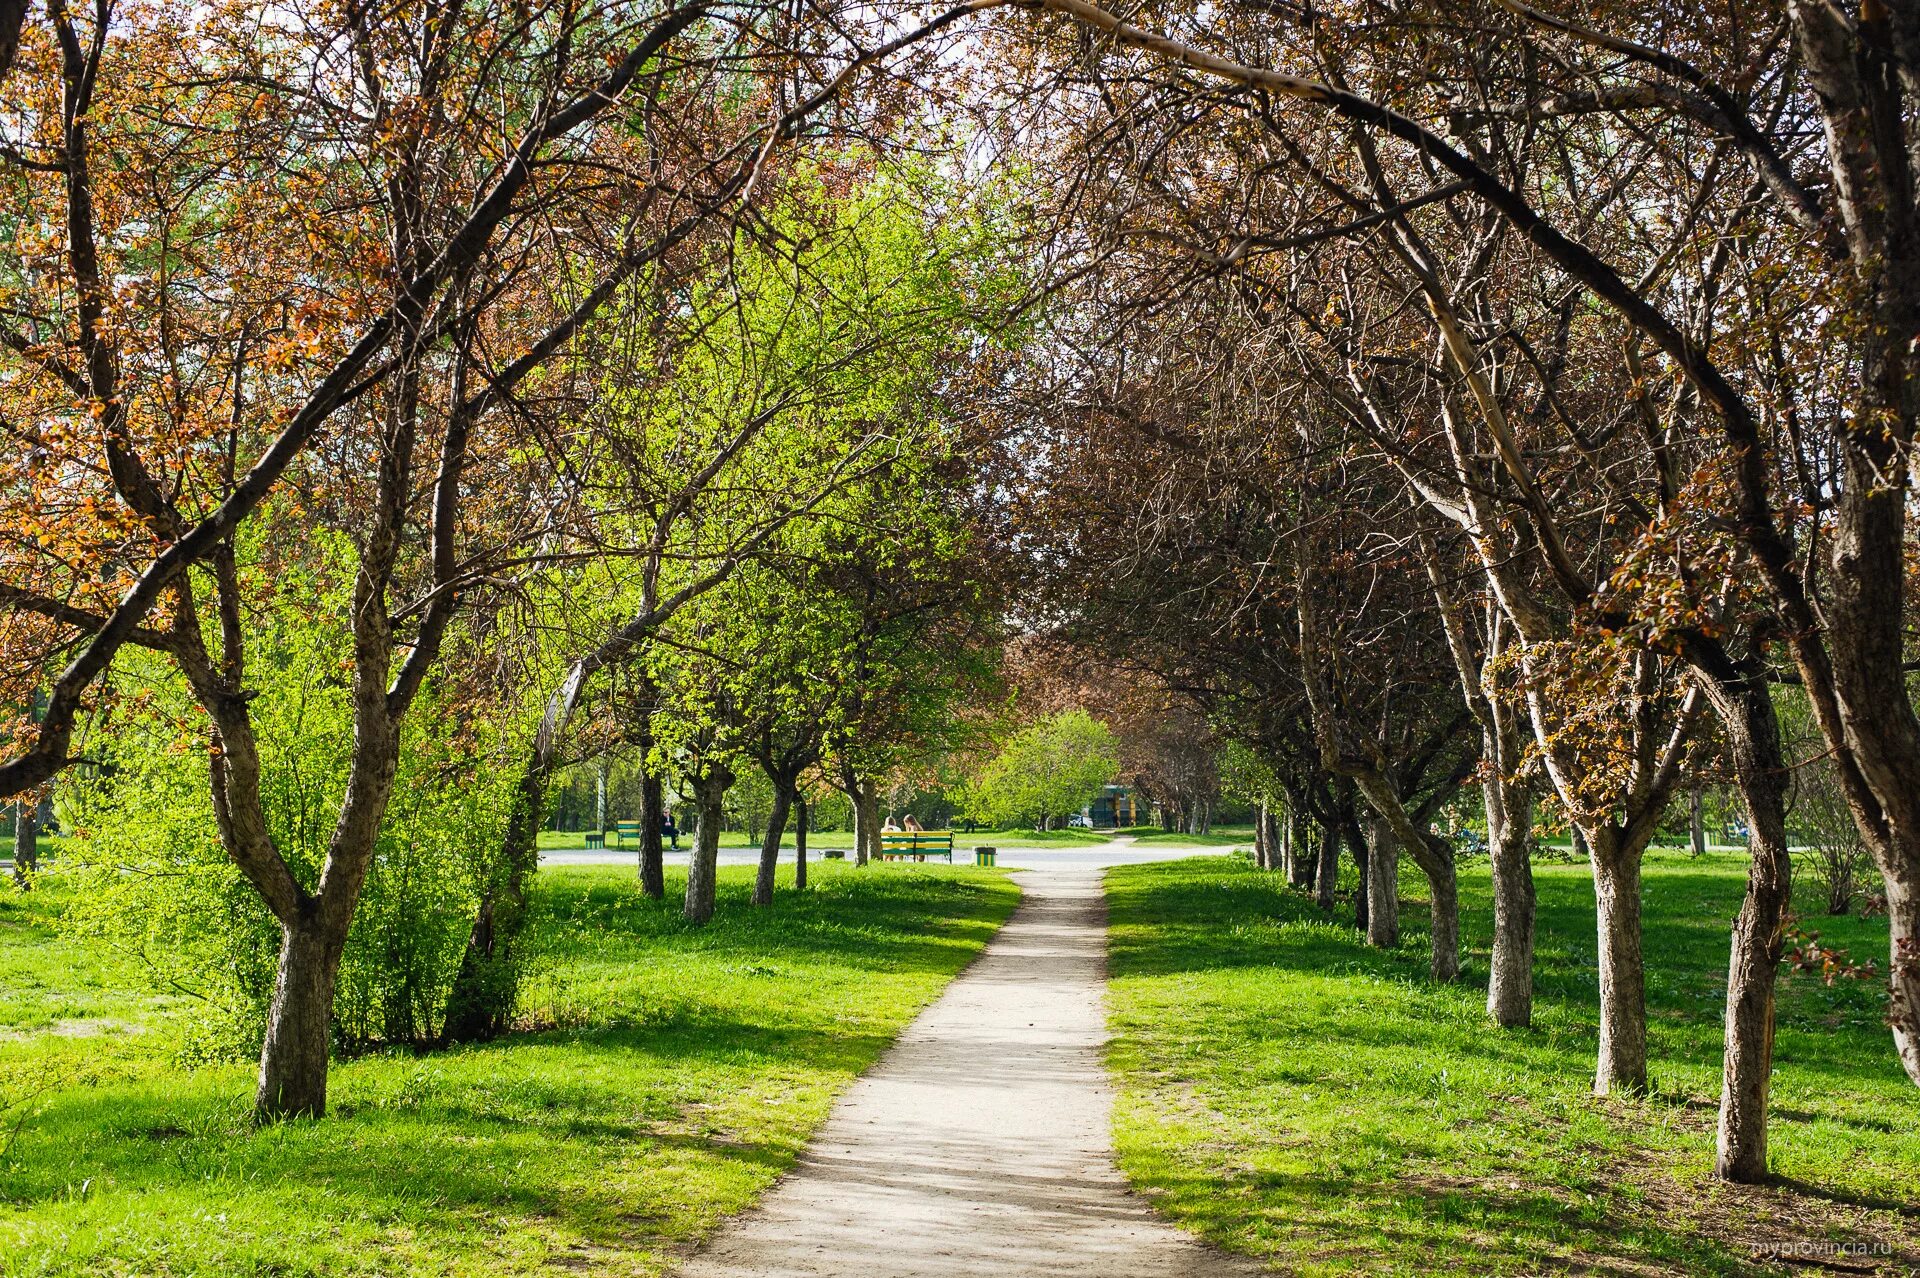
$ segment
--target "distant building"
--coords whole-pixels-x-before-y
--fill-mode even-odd
[[[1083,812],[1092,828],[1111,828],[1128,827],[1141,824],[1149,808],[1137,801],[1131,787],[1123,785],[1107,785],[1103,791]]]

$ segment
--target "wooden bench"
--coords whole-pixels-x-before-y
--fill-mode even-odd
[[[637,845],[640,840],[641,830],[641,823],[637,821],[622,821],[616,823],[615,838],[615,848],[623,848],[627,846],[627,840],[632,839]]]
[[[951,831],[883,831],[880,836],[881,845],[879,855],[882,860],[904,860],[909,858],[922,863],[930,856],[944,857],[950,865],[953,855],[953,835]]]

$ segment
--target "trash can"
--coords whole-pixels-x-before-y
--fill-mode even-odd
[[[988,845],[974,848],[977,866],[994,866],[997,862],[997,849]]]
[[[846,851],[838,849],[825,850],[822,854],[823,859],[838,860],[844,860],[846,856]]]

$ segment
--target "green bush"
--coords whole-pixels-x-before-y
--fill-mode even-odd
[[[69,916],[72,925],[138,953],[159,986],[198,996],[202,1010],[186,1031],[183,1051],[189,1058],[220,1059],[258,1053],[281,940],[278,924],[222,850],[209,798],[206,719],[166,662],[144,654],[121,663],[109,727],[92,752],[107,764],[67,789],[62,808],[87,885]],[[352,1052],[383,1043],[422,1044],[437,1036],[439,1012],[461,957],[484,878],[498,855],[507,786],[502,734],[484,721],[458,714],[430,687],[407,719],[393,797],[345,951],[334,1012],[336,1047]],[[289,618],[268,647],[254,654],[248,679],[263,765],[263,797],[270,833],[299,880],[311,890],[320,872],[346,783],[352,739],[345,637],[337,616],[325,619]]]

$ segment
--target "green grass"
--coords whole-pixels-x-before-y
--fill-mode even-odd
[[[956,848],[970,848],[977,845],[1011,847],[1095,846],[1111,840],[1114,832],[1073,829],[1041,831],[1014,829],[993,831],[979,830],[971,834],[955,831]],[[577,850],[585,847],[585,832],[540,831],[537,844],[541,850]],[[808,836],[810,858],[822,849],[851,849],[853,836],[847,831],[813,831]],[[759,842],[740,831],[724,831],[720,838],[720,847],[738,849],[759,846]],[[683,852],[691,842],[691,831],[681,834],[680,847]],[[783,836],[782,847],[791,850],[795,843],[790,832]],[[1175,842],[1202,843],[1206,839],[1170,839]],[[638,850],[630,843],[627,850]]]
[[[1252,826],[1215,825],[1208,834],[1196,835],[1173,831],[1163,831],[1157,826],[1140,826],[1123,829],[1117,833],[1134,837],[1136,844],[1172,846],[1240,846],[1250,849],[1254,841],[1254,830]]]
[[[53,923],[62,892],[56,875],[32,895],[0,891],[0,1145],[17,1121],[20,1130],[0,1160],[0,1275],[484,1275],[574,1272],[657,1274],[790,1166],[833,1099],[982,947],[1018,899],[1012,881],[990,869],[823,864],[805,896],[784,895],[771,912],[747,906],[748,868],[722,869],[718,919],[704,930],[683,925],[674,906],[639,898],[624,867],[551,869],[539,878],[537,932],[549,958],[527,989],[527,1029],[497,1044],[421,1056],[399,1051],[335,1064],[329,1118],[256,1129],[248,1118],[252,1071],[242,1064],[186,1070],[170,1062],[179,1005],[144,991],[137,965],[63,936]]]
[[[1541,1272],[1714,1274],[1787,1273],[1755,1254],[1773,1242],[1890,1243],[1901,1273],[1920,1262],[1920,1100],[1893,1060],[1879,982],[1842,982],[1830,988],[1806,973],[1782,976],[1771,1141],[1775,1186],[1730,1188],[1710,1179],[1729,922],[1743,894],[1743,858],[1655,853],[1647,863],[1646,916],[1654,1096],[1601,1102],[1589,1096],[1597,1027],[1592,884],[1583,865],[1541,865],[1536,1024],[1520,1033],[1491,1029],[1483,1010],[1491,916],[1485,863],[1464,869],[1465,979],[1450,989],[1427,984],[1424,882],[1408,872],[1402,946],[1383,954],[1240,858],[1199,859],[1110,870],[1113,1063],[1121,1081],[1115,1135],[1125,1173],[1173,1217],[1228,1249],[1264,1257],[1285,1272],[1444,1275]],[[1807,921],[1855,957],[1886,956],[1885,918]]]

